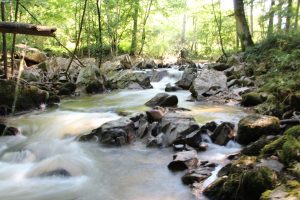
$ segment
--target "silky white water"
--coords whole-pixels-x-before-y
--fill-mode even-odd
[[[191,192],[189,187],[183,185],[180,178],[183,174],[170,172],[167,167],[172,158],[173,149],[147,149],[144,144],[137,142],[129,146],[117,148],[106,148],[94,143],[81,143],[76,141],[74,137],[85,134],[107,122],[121,117],[117,114],[122,111],[131,112],[147,110],[144,103],[160,92],[164,92],[165,84],[170,83],[174,84],[183,73],[173,69],[169,69],[169,75],[159,82],[152,84],[154,88],[147,90],[127,90],[113,92],[109,94],[103,94],[65,99],[61,103],[59,107],[7,119],[10,125],[18,127],[25,136],[5,137],[0,137],[0,199],[7,200],[132,200],[190,200],[195,199]],[[171,92],[179,97],[179,106],[192,109],[190,113],[202,124],[211,120],[237,122],[245,113],[237,107],[202,104],[188,101],[191,94],[187,91]],[[214,180],[218,169],[225,164],[227,155],[239,151],[239,147],[234,143],[225,147],[212,144],[208,141],[209,146],[208,151],[199,153],[200,160],[208,160],[220,164],[213,176],[204,183],[205,186]],[[72,176],[45,176],[48,172],[65,169]]]

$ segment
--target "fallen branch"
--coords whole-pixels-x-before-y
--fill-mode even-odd
[[[54,34],[57,29],[54,27],[49,27],[31,24],[24,23],[10,22],[0,22],[0,32],[5,33],[21,34],[32,35],[44,36],[53,37],[56,35]]]

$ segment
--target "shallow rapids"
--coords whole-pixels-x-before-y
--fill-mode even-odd
[[[8,119],[10,125],[18,127],[25,136],[7,137],[0,137],[0,199],[7,200],[132,200],[192,200],[196,198],[191,192],[189,187],[184,186],[181,182],[182,173],[173,173],[168,170],[167,165],[171,161],[173,152],[171,148],[161,149],[147,149],[144,144],[137,142],[129,146],[117,148],[105,148],[93,143],[80,143],[75,141],[75,137],[82,134],[86,134],[106,122],[120,118],[118,112],[133,112],[147,110],[144,103],[160,92],[164,92],[165,85],[169,83],[173,84],[181,77],[182,73],[174,69],[168,69],[169,76],[163,78],[160,82],[152,83],[154,89],[144,90],[128,90],[118,91],[107,94],[69,98],[62,101],[59,107],[15,117]],[[245,113],[237,107],[209,105],[186,101],[190,99],[190,93],[186,91],[171,92],[179,97],[179,106],[192,109],[191,113],[200,124],[214,120],[218,122],[222,121],[237,122]],[[220,164],[215,171],[214,175],[204,182],[205,187],[215,179],[217,171],[227,162],[226,156],[238,151],[240,147],[233,142],[224,147],[212,144],[207,137],[208,150],[199,154],[199,158]],[[56,176],[48,176],[54,171],[56,172]]]

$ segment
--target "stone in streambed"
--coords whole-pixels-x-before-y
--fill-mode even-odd
[[[104,124],[100,127],[94,130],[89,134],[81,137],[80,140],[83,141],[87,141],[92,140],[95,136],[97,137],[99,142],[106,145],[119,146],[131,143],[135,138],[136,137],[136,133],[133,121],[127,118],[128,117],[124,117],[117,120],[111,121]]]
[[[197,76],[197,68],[189,67],[185,69],[181,79],[177,82],[176,81],[176,86],[177,86],[183,89],[188,90],[191,86],[193,81]]]
[[[254,115],[250,115],[240,120],[240,121],[238,125],[237,140],[240,144],[245,145],[247,145],[259,139],[261,136],[266,135],[275,135],[279,133],[280,129],[280,121],[278,118],[271,116]]]
[[[216,128],[211,136],[210,136],[213,142],[216,144],[224,146],[231,140],[234,138],[234,124],[228,122],[224,122]]]
[[[195,151],[183,151],[185,152],[181,152],[174,154],[173,159],[173,160],[170,164],[169,162],[168,168],[172,171],[183,171],[183,170],[196,168],[198,165],[199,161],[197,157],[197,152]]]
[[[176,95],[169,95],[166,93],[160,93],[153,97],[152,99],[145,103],[146,106],[153,107],[157,106],[168,107],[173,107],[177,106],[178,102],[178,99]]]
[[[241,105],[247,107],[255,106],[261,104],[266,100],[261,94],[255,92],[252,92],[242,95],[242,98]]]

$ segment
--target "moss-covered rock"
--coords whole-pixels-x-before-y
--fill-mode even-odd
[[[62,95],[70,95],[74,93],[76,89],[76,84],[69,82],[62,84],[60,88],[59,89],[59,93],[57,94]]]
[[[298,181],[300,181],[300,164],[299,162],[295,162],[288,170],[293,176],[295,176]]]
[[[266,135],[273,135],[279,133],[280,129],[280,122],[278,118],[271,116],[251,115],[240,120],[239,125],[238,123],[237,141],[241,144],[246,145],[259,139],[261,136]]]
[[[300,184],[298,181],[294,181],[290,180],[285,184],[278,187],[273,190],[268,190],[264,192],[261,196],[260,200],[296,200],[300,199]]]
[[[25,85],[20,84],[19,86],[17,98],[15,107],[15,111],[23,111],[32,109],[39,108],[41,104],[46,104],[47,101],[49,96],[48,92],[41,90],[35,86],[31,86]],[[0,80],[0,105],[3,107],[7,108],[7,112],[11,112],[15,96],[15,94],[16,82],[12,80]]]
[[[255,92],[252,92],[242,95],[242,98],[241,105],[247,107],[255,106],[260,104],[264,102],[265,100],[261,94]]]
[[[268,189],[272,189],[275,184],[276,180],[274,178],[274,174],[269,168],[263,167],[256,167],[258,168],[248,169],[240,173],[232,173],[227,176],[224,176],[218,179],[209,186],[204,190],[204,194],[211,199],[216,200],[254,200],[259,199],[262,193]]]
[[[297,127],[293,127],[285,132],[284,135],[264,147],[261,152],[263,156],[268,156],[273,155],[278,156],[279,160],[283,163],[288,166],[292,164],[292,163],[296,161],[300,162],[300,145],[299,130],[299,126],[295,126]]]

